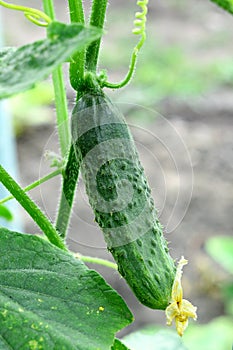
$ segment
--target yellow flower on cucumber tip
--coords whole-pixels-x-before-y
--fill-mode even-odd
[[[181,283],[181,279],[183,271],[182,270],[184,265],[185,265],[189,262],[182,256],[178,264],[175,278],[173,283],[172,290],[171,300],[169,305],[165,310],[167,321],[167,325],[171,325],[173,320],[175,320],[176,328],[179,335],[182,336],[184,332],[188,325],[188,318],[190,317],[196,320],[198,315],[196,313],[197,307],[193,306],[188,300],[183,299],[183,291]]]

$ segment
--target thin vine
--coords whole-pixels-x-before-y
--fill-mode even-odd
[[[99,76],[100,83],[101,87],[107,87],[113,89],[118,89],[123,87],[128,84],[132,77],[134,73],[136,65],[138,54],[145,41],[146,37],[146,24],[148,8],[147,6],[148,4],[148,0],[138,0],[137,5],[141,7],[141,12],[136,12],[135,16],[133,34],[138,35],[140,35],[140,39],[139,41],[133,50],[129,67],[129,70],[126,76],[121,82],[117,83],[113,83],[106,81],[105,76],[103,74]]]
[[[47,15],[43,12],[37,9],[32,8],[14,4],[10,4],[4,1],[2,1],[0,0],[0,5],[1,5],[6,8],[23,12],[26,18],[33,23],[39,26],[46,27],[52,22],[52,19]]]
[[[54,171],[35,181],[29,185],[24,188],[23,189],[24,192],[27,192],[37,187],[45,182],[46,182],[51,179],[57,176],[58,175],[62,174],[63,170],[62,168]],[[14,199],[14,196],[10,195],[0,200],[0,205],[5,203],[9,201],[10,200]]]
[[[74,256],[78,259],[84,262],[89,263],[95,264],[107,267],[117,271],[118,269],[117,264],[105,259],[95,257],[85,256],[82,255],[78,253],[74,253]]]

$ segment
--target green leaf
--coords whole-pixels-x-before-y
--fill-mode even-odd
[[[181,339],[176,332],[168,329],[161,329],[161,327],[152,326],[135,332],[128,335],[123,338],[124,343],[128,346],[134,350],[140,350],[144,349],[155,350],[163,350],[167,349],[172,350],[188,350],[183,343]]]
[[[229,283],[226,283],[228,284],[222,286],[222,288],[224,304],[225,313],[227,313],[229,315],[233,316],[233,281]]]
[[[215,3],[222,8],[231,14],[233,14],[233,0],[210,0]]]
[[[0,204],[0,217],[2,217],[8,221],[12,221],[13,220],[13,216],[10,210],[5,206]]]
[[[0,98],[5,98],[17,93],[33,87],[35,83],[45,78],[60,64],[66,60],[75,52],[81,50],[102,35],[102,30],[94,27],[85,27],[80,24],[72,24],[68,25],[57,22],[52,22],[48,28],[48,38],[21,47],[17,49],[12,48],[4,49],[0,54]]]
[[[115,339],[113,346],[112,345],[111,350],[130,350],[129,348],[118,339]]]
[[[57,248],[42,238],[35,236],[13,232],[1,227],[0,232],[0,349],[26,350],[30,349],[85,350],[109,350],[114,341],[114,334],[132,321],[132,315],[122,299],[104,280],[97,272],[88,269],[81,261],[75,259],[72,255]]]
[[[229,236],[217,236],[211,238],[207,240],[206,245],[206,249],[210,256],[215,260],[224,268],[230,273],[233,274],[233,238]]]
[[[224,317],[218,317],[212,321],[208,324],[204,325],[192,325],[188,328],[183,337],[184,342],[189,350],[205,350],[209,349],[214,350],[221,350],[232,349],[232,345],[233,337],[232,339],[233,322],[232,318]]]

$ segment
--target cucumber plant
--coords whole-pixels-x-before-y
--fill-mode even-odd
[[[122,88],[129,83],[134,73],[138,54],[146,38],[145,30],[148,0],[138,0],[140,10],[136,13],[134,33],[140,38],[132,53],[129,70],[124,79],[117,83],[109,82],[105,72],[98,72],[97,65],[108,0],[93,0],[89,20],[85,19],[82,0],[68,0],[71,24],[57,22],[52,0],[43,0],[44,12],[35,9],[0,1],[0,5],[23,12],[33,24],[47,27],[47,38],[19,48],[4,48],[0,54],[0,98],[6,98],[30,87],[52,73],[57,115],[57,125],[61,154],[64,160],[56,170],[23,189],[0,164],[0,181],[12,195],[0,200],[0,215],[6,216],[5,203],[13,197],[19,202],[40,228],[47,240],[38,236],[18,233],[0,227],[0,349],[26,349],[128,349],[114,336],[118,331],[132,322],[133,318],[123,299],[110,287],[98,273],[87,268],[82,261],[100,263],[118,270],[125,279],[141,303],[151,308],[165,310],[168,326],[175,320],[178,333],[182,335],[187,326],[189,317],[196,319],[196,308],[184,298],[181,284],[182,268],[188,262],[184,258],[176,265],[169,252],[157,214],[151,192],[129,128],[121,113],[107,95],[106,90]],[[83,176],[88,197],[97,222],[103,232],[108,248],[115,260],[115,264],[96,258],[77,256],[70,252],[65,242],[72,210],[73,200],[80,170]],[[26,192],[57,175],[62,176],[62,186],[56,221],[52,223]],[[70,129],[61,63],[70,62],[70,84],[77,94],[76,103],[72,113]],[[232,13],[232,0],[215,0],[217,4]]]

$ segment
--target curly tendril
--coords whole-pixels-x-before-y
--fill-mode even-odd
[[[3,7],[15,10],[24,12],[25,17],[30,21],[35,24],[39,26],[45,27],[49,25],[48,24],[52,22],[52,19],[43,12],[39,10],[32,8],[27,7],[19,5],[11,4],[5,2],[0,0],[0,5],[4,6]]]
[[[141,12],[136,12],[135,16],[133,34],[140,35],[141,37],[139,41],[135,47],[134,47],[129,67],[129,70],[124,80],[119,83],[112,83],[108,82],[105,80],[103,80],[103,74],[100,74],[99,82],[100,82],[101,87],[106,87],[116,89],[120,88],[128,84],[132,77],[134,72],[137,60],[138,53],[145,41],[146,37],[146,24],[148,8],[147,9],[148,1],[150,0],[141,0],[137,1],[137,6],[141,7]]]
[[[148,0],[139,0],[137,3],[137,5],[141,7],[142,11],[140,12],[136,12],[135,17],[134,25],[135,27],[132,32],[137,35],[141,35],[141,38],[139,42],[136,47],[137,47],[138,51],[143,44],[146,38],[146,24],[148,8],[147,9]]]

